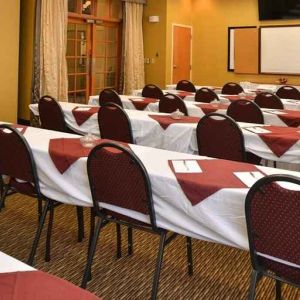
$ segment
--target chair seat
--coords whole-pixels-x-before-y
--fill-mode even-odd
[[[11,187],[18,191],[19,192],[26,195],[31,196],[36,196],[36,190],[33,184],[28,182],[20,182],[15,179],[16,178],[11,178],[9,183]]]

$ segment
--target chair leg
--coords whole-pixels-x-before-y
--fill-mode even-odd
[[[87,263],[85,268],[84,275],[82,280],[81,287],[85,289],[88,281],[91,276],[91,268],[95,252],[97,244],[98,239],[100,234],[100,231],[103,225],[103,221],[100,219],[99,219],[97,224],[95,230],[91,243],[88,256]]]
[[[128,232],[128,255],[132,255],[133,253],[133,229],[130,227],[127,228]]]
[[[248,300],[254,300],[255,298],[256,285],[258,280],[258,272],[254,270],[252,272],[250,286],[248,296]]]
[[[1,210],[1,209],[5,207],[5,200],[9,190],[9,186],[8,185],[4,185],[3,190],[1,194],[0,205],[0,212]]]
[[[273,167],[276,168],[277,168],[277,162],[275,160],[273,163]]]
[[[50,261],[51,257],[50,248],[51,250],[51,237],[53,225],[54,213],[54,208],[53,203],[50,203],[49,212],[50,210],[49,216],[48,225],[46,241],[46,246],[45,261],[48,262]]]
[[[156,268],[153,280],[152,291],[151,299],[154,300],[156,300],[158,291],[159,281],[161,269],[163,258],[165,244],[166,238],[166,233],[167,232],[163,231],[160,236],[159,250],[158,253],[156,265]]]
[[[40,199],[38,199],[38,221],[39,223],[42,213],[43,209],[42,200]]]
[[[79,206],[76,206],[77,213],[78,227],[78,242],[82,242],[82,241],[84,237],[84,223],[83,208]]]
[[[121,226],[120,224],[116,224],[116,228],[117,240],[117,259],[121,258],[122,254],[122,249],[121,251],[122,246],[121,233]]]
[[[281,282],[278,280],[276,280],[276,300],[281,300]]]
[[[38,227],[36,233],[33,243],[28,262],[29,265],[33,265],[34,257],[35,256],[38,245],[42,231],[49,208],[50,202],[52,200],[46,200],[46,202],[40,219]]]
[[[190,237],[186,237],[187,253],[188,270],[188,274],[191,276],[193,275],[193,264],[192,247],[192,238]]]

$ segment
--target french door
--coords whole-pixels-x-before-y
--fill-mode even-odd
[[[75,19],[69,19],[68,25],[67,42],[67,51],[68,79],[69,85],[68,90],[69,102],[86,103],[90,95],[98,95],[101,90],[105,88],[118,88],[118,83],[120,48],[120,23],[100,21]]]

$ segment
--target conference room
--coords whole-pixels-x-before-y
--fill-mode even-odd
[[[9,0],[1,5],[2,44],[0,50],[0,300],[134,299],[300,299],[300,291],[300,110],[300,0]]]

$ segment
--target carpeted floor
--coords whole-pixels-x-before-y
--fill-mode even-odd
[[[166,249],[159,290],[159,299],[246,299],[250,273],[251,269],[247,252],[228,247],[195,240],[193,242],[194,274],[191,278],[187,275],[186,264],[185,239],[178,236]],[[134,237],[134,255],[126,257],[126,235],[124,230],[123,251],[123,257],[117,261],[115,253],[116,248],[115,239],[115,227],[110,225],[103,230],[97,250],[93,267],[93,278],[87,287],[90,291],[100,296],[105,300],[114,299],[149,299],[151,290],[152,278],[158,246],[158,238],[150,234],[135,232]],[[45,238],[43,234],[36,258],[35,267],[68,280],[77,285],[80,284],[86,260],[87,239],[81,243],[77,243],[77,234],[76,211],[74,207],[62,206],[56,209],[52,242],[52,259],[48,264],[44,260]],[[0,250],[22,261],[26,261],[37,224],[36,211],[36,202],[30,198],[18,195],[8,197],[6,208],[0,214]],[[264,279],[259,285],[257,292],[257,299],[274,299],[274,281]],[[300,299],[300,292],[295,288],[284,285],[283,294],[283,299]],[[85,212],[86,225],[85,232],[88,233],[88,208]]]

